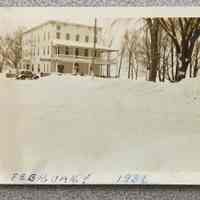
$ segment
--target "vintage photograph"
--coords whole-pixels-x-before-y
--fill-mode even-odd
[[[75,9],[59,8],[1,8],[0,25],[0,174],[0,183],[19,184],[187,184],[200,184],[200,163],[199,159],[200,145],[200,17],[157,17],[151,16],[137,17],[107,16],[86,16],[89,11],[83,9],[79,12]]]

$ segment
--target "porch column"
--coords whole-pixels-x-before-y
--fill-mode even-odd
[[[88,63],[88,75],[90,75],[90,73],[91,63]]]
[[[59,48],[60,47],[56,46],[56,56],[59,56]]]
[[[72,73],[75,74],[75,48],[73,46],[72,48],[73,62],[72,69]]]
[[[72,47],[72,54],[74,58],[76,57],[75,52],[75,47]]]
[[[55,72],[58,72],[58,67],[57,69],[58,64],[57,63],[57,59],[55,62]]]
[[[72,67],[72,74],[75,74],[75,68],[74,70],[75,64],[75,62],[73,62]]]

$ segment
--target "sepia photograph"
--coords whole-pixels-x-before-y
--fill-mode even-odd
[[[200,147],[200,17],[192,15],[192,9],[182,16],[170,16],[170,9],[166,9],[165,14],[157,16],[152,15],[152,11],[145,13],[145,9],[128,9],[100,8],[46,8],[16,7],[2,8],[0,18],[0,168],[0,184],[200,184],[200,163],[199,159]]]

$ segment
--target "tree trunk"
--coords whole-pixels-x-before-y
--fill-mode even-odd
[[[128,79],[130,79],[131,71],[131,53],[129,51],[129,55],[128,68]]]
[[[196,58],[195,61],[193,72],[193,77],[197,77],[198,69],[199,69],[198,66],[198,58]]]
[[[131,67],[131,80],[133,80],[133,75],[134,77],[133,72],[134,67],[132,62]]]
[[[135,80],[137,80],[138,76],[138,69],[139,71],[138,62],[136,58],[135,59],[136,63],[135,66],[136,64],[135,73]]]
[[[180,58],[181,64],[181,68],[178,69],[177,80],[178,81],[183,80],[181,79],[185,79],[187,70],[188,68],[189,63],[190,63],[187,59],[189,58],[185,57],[185,56],[183,53],[181,60]]]
[[[195,53],[195,57],[193,69],[193,77],[197,77],[199,67],[198,69],[198,60],[199,50],[199,46],[197,46],[195,50],[196,50]]]
[[[176,63],[175,76],[175,81],[178,81],[178,77],[179,65],[179,60],[177,52],[176,55]]]
[[[120,56],[120,60],[118,72],[118,77],[120,77],[122,65],[124,55],[125,51],[125,49],[122,49]]]
[[[4,64],[4,62],[3,60],[0,64],[0,73],[2,73]]]
[[[182,41],[181,46],[181,50],[182,48],[180,59],[181,63],[181,67],[178,71],[178,75],[177,80],[179,81],[185,78],[186,77],[186,73],[188,69],[188,67],[190,64],[192,60],[192,56],[195,43],[196,40],[198,39],[200,32],[196,32],[195,37],[187,40],[186,39]]]
[[[175,81],[173,80],[175,80],[174,73],[174,54],[173,41],[171,41],[171,80]]]
[[[123,52],[121,52],[120,60],[118,72],[118,77],[120,77],[122,64],[123,56]]]
[[[189,77],[192,78],[192,63],[191,61],[189,68]]]
[[[151,57],[150,55],[151,59],[149,74],[149,81],[151,81],[155,82],[156,80],[157,75],[157,71],[159,60],[158,43],[158,38],[159,26],[159,22],[157,18],[153,18],[155,19],[151,19],[150,18],[151,22],[149,21],[150,35],[151,40],[150,44],[150,48],[151,52],[150,51]]]

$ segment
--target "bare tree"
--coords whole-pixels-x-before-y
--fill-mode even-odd
[[[158,18],[147,18],[145,19],[146,21],[149,29],[150,37],[150,64],[149,75],[148,80],[151,81],[156,81],[158,65],[159,63],[159,59],[158,42],[158,34],[160,29],[159,22]]]
[[[190,65],[190,77],[197,77],[198,72],[200,68],[199,64],[200,54],[200,41],[197,41],[195,45],[194,50],[192,57],[192,61]]]
[[[123,26],[124,27],[128,27],[126,31],[121,34],[122,41],[121,42],[121,46],[118,56],[119,54],[120,60],[119,58],[118,73],[118,77],[120,77],[122,66],[122,64],[126,57],[127,59],[128,57],[128,78],[133,78],[133,74],[135,74],[135,78],[137,76],[138,70],[137,71],[139,65],[137,63],[136,65],[136,60],[138,61],[135,54],[135,47],[137,47],[136,42],[135,44],[136,41],[134,33],[135,33],[139,30],[136,29],[131,31],[132,25],[137,24],[137,23],[142,20],[136,20],[132,18],[117,18],[119,19],[112,20],[112,21],[108,30],[109,35],[112,29],[113,32],[114,28]],[[109,74],[109,67],[107,67],[107,74]],[[134,62],[135,60],[135,64],[134,66]],[[112,40],[114,39],[113,37]]]
[[[5,49],[4,42],[2,37],[0,37],[0,74],[2,72],[5,58]]]
[[[159,60],[158,73],[159,81],[160,81],[164,82],[167,77],[167,72],[169,72],[169,63],[171,50],[170,45],[170,39],[166,33],[162,33],[164,32],[161,30],[159,32]]]
[[[5,40],[8,46],[8,50],[7,54],[8,52],[7,58],[8,62],[12,64],[16,70],[18,70],[18,66],[20,61],[21,61],[22,55],[22,39],[23,31],[21,28],[19,29],[11,36],[10,35],[6,36]]]
[[[6,38],[1,37],[0,40],[0,71],[2,71],[4,66],[4,65],[9,64],[7,65],[12,65],[12,64],[9,59],[10,49],[9,47],[9,43],[7,41],[8,36],[4,37]]]
[[[126,31],[124,35],[124,41],[125,41],[121,51],[121,52],[123,56],[125,52],[126,53],[128,60],[128,77],[129,79],[133,79],[135,77],[136,80],[138,76],[139,64],[139,59],[141,52],[140,38],[139,37],[140,33],[136,31]]]
[[[122,65],[123,60],[125,52],[125,46],[124,42],[121,46],[121,49],[119,53],[120,58],[118,70],[118,77],[120,77]]]
[[[177,59],[176,64],[176,68],[175,81],[179,81],[185,78],[188,67],[190,65],[194,48],[196,42],[200,35],[200,18],[158,18],[159,22],[161,26],[172,40],[173,43],[176,50],[176,55]]]

